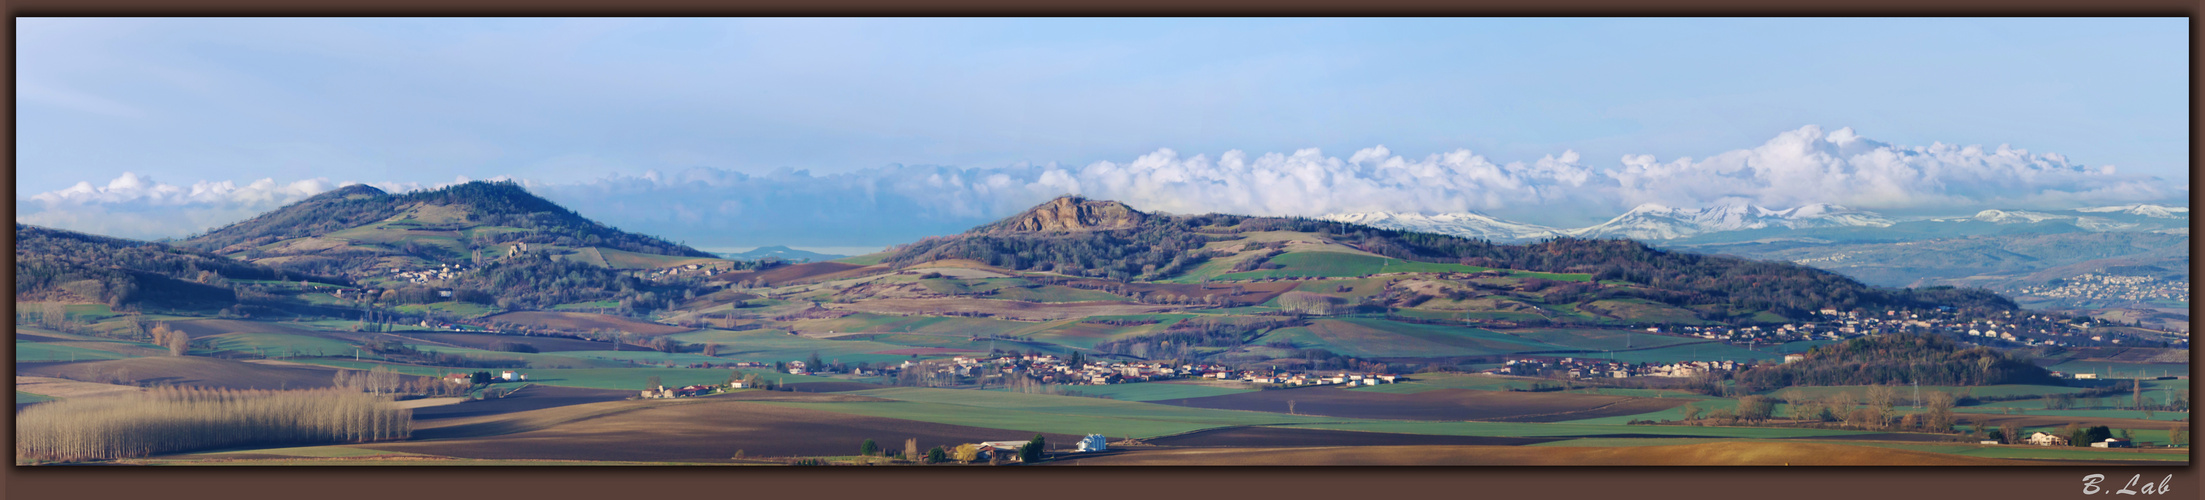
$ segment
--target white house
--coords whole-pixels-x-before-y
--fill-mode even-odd
[[[2064,437],[2042,432],[2035,432],[2028,437],[2026,442],[2033,445],[2044,446],[2062,446],[2067,444],[2068,439]]]

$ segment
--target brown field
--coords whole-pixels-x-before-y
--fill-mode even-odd
[[[137,392],[146,390],[142,387],[78,381],[55,378],[18,375],[15,379],[15,390],[25,392],[58,398],[76,398],[122,392]]]
[[[784,385],[795,392],[826,393],[890,388],[891,386],[858,382],[801,382]]]
[[[764,279],[769,286],[780,286],[788,284],[834,280],[857,277],[869,274],[889,271],[889,267],[885,265],[864,266],[835,262],[816,262],[778,267],[761,272],[749,271],[718,274],[710,279],[714,281],[729,282]]]
[[[896,315],[955,313],[978,313],[1000,318],[1035,321],[1057,320],[1102,315],[1118,315],[1145,314],[1175,310],[1179,307],[1140,304],[1125,302],[1092,302],[1040,303],[1017,301],[963,298],[940,298],[936,299],[882,299],[851,303],[829,303],[823,305],[829,309]]]
[[[1200,431],[1145,440],[1149,445],[1176,447],[1302,447],[1455,445],[1516,446],[1560,440],[1564,438],[1538,438],[1428,435],[1271,427],[1235,427]]]
[[[1103,286],[1111,289],[1124,288],[1127,293],[1134,293],[1184,295],[1195,301],[1200,301],[1202,297],[1215,296],[1229,305],[1239,305],[1260,304],[1295,288],[1300,283],[1289,281],[1225,284],[1213,285],[1157,283],[1119,283],[1110,281],[1090,279],[1072,279],[1068,281],[1089,286]],[[1240,287],[1243,293],[1233,296],[1234,286]]]
[[[1550,422],[1649,413],[1681,405],[1689,400],[1672,398],[1653,398],[1555,393],[1481,391],[1462,389],[1441,389],[1410,394],[1398,394],[1348,390],[1332,387],[1259,391],[1197,398],[1153,401],[1153,403],[1190,407],[1287,413],[1289,400],[1294,403],[1294,414],[1357,418],[1408,420],[1473,420],[1527,422]]]
[[[534,311],[522,311],[505,313],[486,317],[487,320],[564,331],[587,331],[605,329],[653,336],[687,332],[697,329],[639,321],[615,316],[590,313]]]
[[[132,356],[164,356],[170,353],[166,350],[114,342],[88,341],[19,332],[15,334],[17,340],[36,342],[53,345],[72,347],[110,352]]]
[[[929,355],[954,354],[980,352],[975,350],[931,347],[923,348],[905,348],[871,352],[866,354],[903,355]],[[851,334],[856,334],[861,332],[851,332]]]
[[[923,448],[991,440],[1029,439],[1034,433],[841,414],[784,407],[732,398],[713,397],[672,401],[622,401],[573,406],[504,415],[430,429],[415,428],[416,441],[354,445],[368,449],[469,458],[726,462],[739,451],[750,457],[854,455],[862,439],[874,439],[883,449],[900,450],[905,439],[916,438]],[[851,396],[774,393],[775,397],[805,396],[846,398]],[[1048,435],[1056,443],[1074,443],[1076,436]]]
[[[417,408],[412,415],[415,420],[420,421],[475,417],[513,413],[565,406],[623,400],[637,396],[637,391],[561,387],[540,385],[529,385],[505,397],[466,402],[452,405]]]
[[[1008,269],[988,265],[978,261],[966,259],[950,259],[933,261],[905,266],[904,269],[919,272],[939,272],[945,275],[961,278],[990,278],[1016,276],[1019,272]],[[968,273],[954,271],[954,269],[962,269],[976,271]]]
[[[459,347],[489,350],[494,343],[501,342],[534,346],[539,352],[585,351],[599,351],[612,350],[611,343],[590,341],[570,338],[556,337],[461,333],[439,333],[403,332],[392,336],[417,339]]]
[[[48,377],[87,381],[122,381],[133,384],[215,387],[238,389],[297,389],[327,387],[332,385],[334,368],[267,365],[201,357],[146,357],[139,358],[86,362],[18,365],[17,375]]]
[[[1063,458],[1051,463],[1065,465],[1296,465],[1304,466],[1377,465],[1502,465],[1661,466],[1885,466],[2068,465],[2062,462],[1981,458],[1872,447],[1818,443],[1718,442],[1683,445],[1601,448],[1439,445],[1435,446],[1356,446],[1350,447],[1139,449],[1088,458]]]

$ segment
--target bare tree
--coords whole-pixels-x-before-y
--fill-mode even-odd
[[[1866,398],[1874,422],[1870,422],[1872,428],[1880,429],[1888,427],[1891,413],[1896,399],[1896,391],[1890,386],[1877,385],[1869,387]]]

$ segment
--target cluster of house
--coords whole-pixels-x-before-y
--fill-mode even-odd
[[[1172,364],[1152,361],[1138,362],[1117,361],[1073,363],[1054,355],[1016,354],[989,358],[958,356],[942,361],[906,361],[891,370],[933,370],[965,376],[976,376],[989,373],[1026,374],[1045,383],[1071,385],[1103,385],[1187,378],[1199,378],[1291,386],[1310,385],[1371,385],[1396,382],[1394,375],[1336,373],[1331,375],[1257,370],[1237,370],[1222,365],[1202,364]],[[791,364],[791,373],[796,373],[800,365]]]
[[[738,381],[723,385],[692,385],[680,387],[672,387],[660,386],[654,390],[640,390],[640,397],[646,399],[667,399],[705,395],[721,392],[724,388],[743,388],[743,383]]]
[[[1610,360],[1579,358],[1519,358],[1506,360],[1503,366],[1487,370],[1483,373],[1499,375],[1542,376],[1558,373],[1573,378],[1683,377],[1689,377],[1709,372],[1737,370],[1746,364],[1730,361],[1694,361],[1663,364],[1622,362]],[[1787,356],[1787,363],[1796,360]]]
[[[2070,278],[2055,286],[2026,287],[2019,289],[2018,293],[2054,298],[2142,301],[2160,299],[2166,299],[2188,302],[2189,289],[2188,282],[2183,280],[2171,280],[2141,276],[2122,276],[2091,273]]]
[[[963,449],[970,446],[976,459],[982,461],[992,461],[994,457],[1000,454],[1005,461],[1014,462],[1022,461],[1018,451],[1028,444],[1028,441],[988,441],[962,445],[957,448]],[[1100,434],[1089,434],[1075,444],[1074,453],[1085,453],[1107,451],[1106,438]]]
[[[711,277],[723,271],[716,267],[697,264],[688,264],[679,266],[636,271],[634,275],[638,277],[655,280],[669,279],[686,275],[699,275],[705,277]]]
[[[466,270],[465,265],[455,266],[451,264],[442,264],[441,267],[417,270],[408,270],[400,268],[390,269],[391,277],[396,280],[409,283],[424,284],[433,281],[442,281],[451,279]],[[445,291],[446,296],[449,297],[449,291]]]

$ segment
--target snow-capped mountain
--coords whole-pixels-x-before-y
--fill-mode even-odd
[[[2148,217],[2170,219],[2187,219],[2188,207],[2173,207],[2151,204],[2136,204],[2132,205],[2097,207],[2076,209],[2077,212],[2094,213],[2104,213],[2138,215]]]
[[[1566,235],[1587,238],[1625,238],[1639,240],[1677,239],[1705,233],[1782,227],[1795,229],[1858,226],[1886,227],[1895,223],[1879,214],[1828,204],[1813,204],[1782,210],[1742,204],[1695,209],[1675,208],[1654,204],[1645,204],[1600,225],[1565,231]]]
[[[1937,220],[1952,222],[1985,222],[1997,224],[2023,224],[2056,221],[2067,222],[2085,230],[2094,232],[2117,231],[2137,228],[2139,224],[2098,217],[2015,210],[1993,210],[1982,210],[1972,217],[1941,219]],[[2077,211],[2110,212],[2130,207],[2110,207],[2116,210],[2098,210],[2086,209]]]
[[[1476,213],[1447,213],[1432,215],[1378,211],[1374,212],[1348,213],[1324,215],[1321,219],[1395,230],[1413,231],[1498,241],[1542,239],[1559,235],[1561,230],[1549,227],[1503,220]]]

